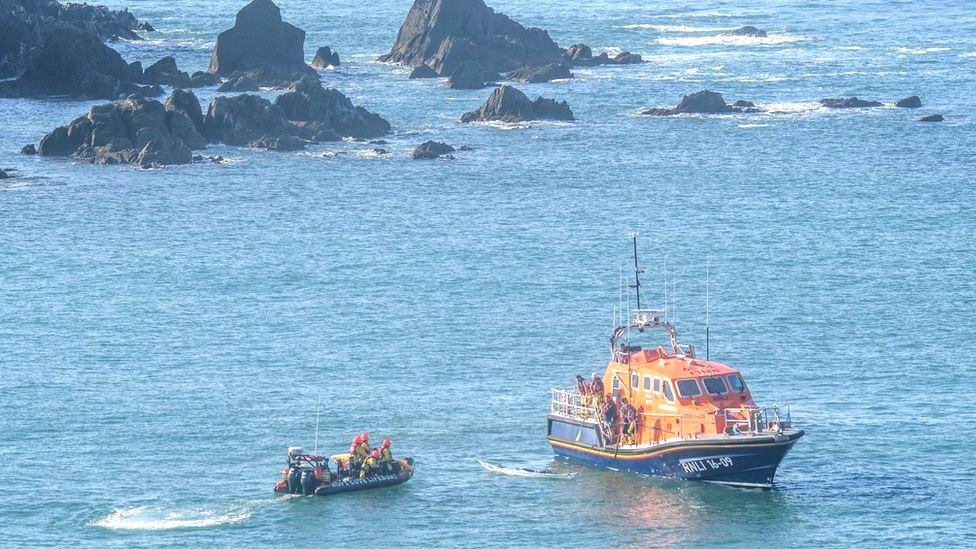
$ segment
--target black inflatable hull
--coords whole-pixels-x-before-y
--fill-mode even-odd
[[[393,475],[379,475],[366,478],[346,479],[320,486],[316,488],[314,494],[318,496],[323,496],[381,488],[398,485],[407,482],[413,475],[412,471],[408,473],[405,472]]]

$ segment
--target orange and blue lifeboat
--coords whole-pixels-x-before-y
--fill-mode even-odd
[[[591,389],[601,383],[578,385],[569,389],[554,388],[548,422],[548,438],[557,457],[608,469],[665,477],[705,481],[749,488],[771,489],[778,466],[792,447],[805,433],[792,425],[788,406],[765,408],[757,407],[741,372],[724,364],[698,358],[691,346],[683,347],[678,344],[673,325],[660,319],[658,310],[637,310],[633,322],[616,327],[611,338],[611,359],[600,381],[604,388],[598,395]],[[669,345],[646,348],[630,344],[631,334],[643,335],[661,329],[667,336]],[[614,402],[614,406],[605,406],[607,400]],[[624,399],[631,408],[624,409]]]

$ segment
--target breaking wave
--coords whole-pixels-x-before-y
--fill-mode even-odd
[[[972,51],[974,52],[970,52],[960,53],[959,57],[976,58],[976,51]]]
[[[630,24],[621,26],[618,28],[631,29],[636,29],[655,30],[665,32],[703,33],[706,32],[719,32],[733,30],[738,27],[698,27],[686,25],[650,24]]]
[[[925,55],[931,53],[935,53],[948,51],[952,48],[942,47],[914,48],[904,47],[899,47],[894,49],[898,54],[911,55]]]
[[[657,43],[667,46],[680,46],[689,47],[715,45],[732,45],[736,46],[757,45],[774,45],[809,40],[808,37],[785,34],[771,34],[765,37],[721,35],[679,37],[664,37],[657,39]]]
[[[188,510],[170,510],[149,506],[114,509],[109,515],[93,523],[93,525],[103,528],[115,530],[161,530],[199,528],[203,528],[243,522],[251,516],[251,510],[245,507],[226,508],[222,510],[199,508]]]

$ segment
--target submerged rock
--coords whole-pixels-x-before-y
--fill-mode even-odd
[[[895,107],[902,108],[921,108],[922,104],[921,99],[917,96],[913,95],[900,100],[895,103]]]
[[[677,106],[673,108],[654,108],[644,111],[644,115],[666,116],[691,113],[702,114],[715,114],[739,112],[759,112],[753,102],[742,100],[737,101],[731,105],[727,104],[720,93],[707,90],[703,90],[682,97]]]
[[[191,78],[187,73],[179,70],[175,59],[171,56],[166,56],[146,68],[143,72],[143,81],[148,84],[167,85],[179,88],[189,87],[191,83]]]
[[[219,86],[218,91],[235,91],[239,92],[256,91],[262,87],[267,87],[277,89],[287,89],[295,83],[305,77],[312,77],[318,80],[319,76],[313,69],[309,68],[310,73],[299,73],[268,67],[263,67],[258,69],[233,73]]]
[[[4,169],[0,168],[0,180],[7,179],[11,177]]]
[[[415,0],[400,30],[390,53],[379,57],[379,61],[391,62],[414,66],[427,65],[440,76],[452,75],[463,62],[475,60],[480,62],[485,70],[498,73],[511,71],[524,66],[539,66],[561,61],[564,53],[544,29],[524,27],[503,14],[495,12],[481,0]]]
[[[466,61],[460,65],[449,77],[446,84],[448,88],[457,89],[479,89],[491,85],[490,81],[496,80],[499,75],[487,70],[477,61]]]
[[[26,144],[21,150],[21,154],[28,155],[35,155],[38,153],[34,144]]]
[[[823,99],[819,101],[820,104],[828,108],[865,108],[882,106],[882,102],[863,100],[856,97],[850,97],[848,98],[833,98]]]
[[[263,136],[247,145],[251,148],[259,148],[276,151],[290,151],[303,150],[305,147],[305,141],[289,135],[280,135],[278,136]]]
[[[130,97],[124,100],[93,106],[86,115],[76,119],[68,125],[57,128],[42,139],[37,151],[43,156],[69,156],[103,164],[136,164],[146,167],[189,163],[193,157],[190,148],[179,135],[192,125],[182,112],[174,116],[170,115],[161,102],[136,97]]]
[[[748,25],[724,33],[725,35],[732,36],[743,36],[764,38],[768,36],[767,32],[754,26]]]
[[[428,140],[415,148],[412,152],[412,159],[434,159],[440,157],[447,156],[456,151],[453,147],[444,143]]]
[[[426,65],[421,64],[414,68],[411,72],[409,76],[410,79],[414,79],[433,78],[437,77],[438,75],[435,71]]]
[[[557,102],[551,99],[539,98],[533,101],[529,100],[527,96],[519,90],[510,86],[504,85],[495,89],[484,104],[477,110],[464,114],[459,121],[463,123],[479,121],[498,121],[511,123],[541,119],[574,120],[573,114],[566,102]]]
[[[21,76],[15,80],[0,82],[0,97],[26,97],[63,96],[75,98],[88,98],[115,99],[123,90],[124,86],[132,82],[132,74],[129,66],[114,49],[105,46],[97,36],[87,31],[62,23],[47,27],[43,32],[40,47]]]
[[[340,66],[340,60],[338,54],[332,51],[329,46],[319,47],[311,63],[312,68],[323,69],[332,66]]]
[[[942,122],[945,120],[943,115],[939,114],[934,114],[932,115],[928,115],[923,117],[918,120],[921,122]]]
[[[237,13],[234,27],[219,34],[212,55],[208,72],[225,77],[265,69],[269,72],[255,72],[254,76],[290,74],[290,80],[295,81],[305,74],[315,74],[314,70],[304,63],[304,47],[305,31],[282,20],[279,8],[270,0],[252,0]],[[259,81],[258,85],[267,85]],[[274,76],[279,81],[281,76]]]
[[[574,76],[570,70],[568,65],[564,63],[552,63],[538,67],[525,67],[506,73],[505,77],[510,80],[525,83],[540,83],[558,79],[570,79]]]

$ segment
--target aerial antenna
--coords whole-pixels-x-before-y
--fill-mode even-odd
[[[709,313],[709,259],[710,258],[706,257],[706,318],[706,361],[710,360],[709,359]]]
[[[317,444],[319,433],[319,422],[320,402],[317,402],[316,411],[316,426],[314,444],[313,454],[317,454]]]
[[[664,285],[664,305],[663,303],[664,311],[664,321],[667,322],[668,320],[668,288],[667,265],[667,261],[665,258],[663,261]]]
[[[632,239],[633,244],[634,258],[635,282],[634,287],[636,290],[636,297],[637,309],[641,310],[640,277],[641,272],[638,263],[638,259],[637,240],[638,232],[634,231],[629,233],[629,235]]]

